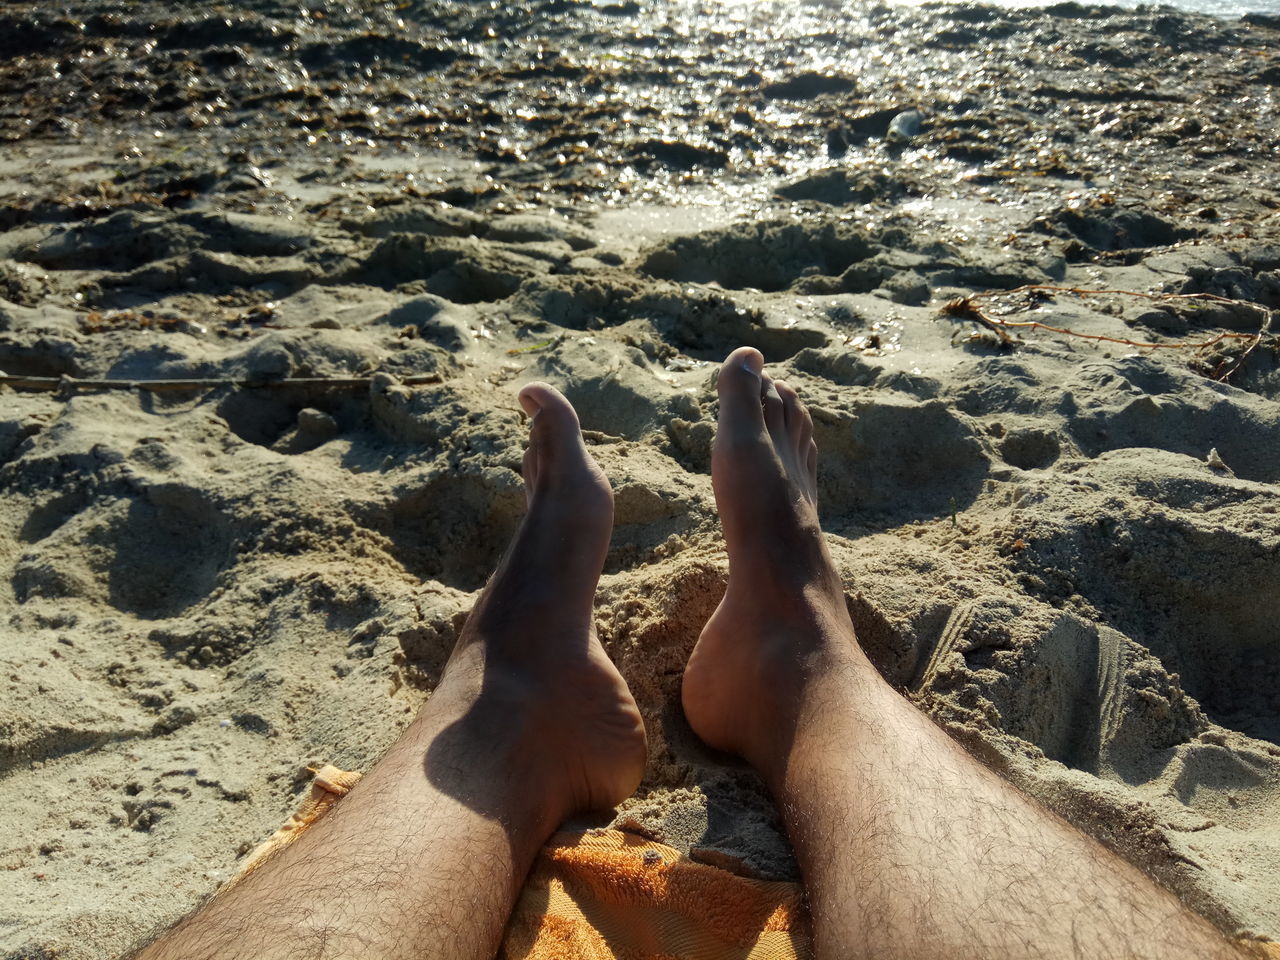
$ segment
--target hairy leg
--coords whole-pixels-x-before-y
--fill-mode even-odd
[[[726,596],[699,639],[683,680],[684,710],[695,731],[712,746],[742,755],[761,773],[779,803],[808,887],[820,958],[1139,958],[1202,960],[1241,956],[1207,924],[1146,876],[1033,802],[981,765],[883,681],[859,647],[818,522],[812,421],[793,389],[763,375],[761,355],[745,347],[732,353],[719,373],[720,421],[713,450],[713,481],[731,565]]]
[[[641,780],[645,759],[643,723],[629,691],[594,635],[591,604],[612,527],[612,492],[583,444],[576,415],[564,397],[543,383],[523,388],[520,402],[533,418],[524,471],[530,507],[507,555],[470,616],[440,684],[404,735],[332,813],[288,847],[142,952],[139,960],[354,958],[361,960],[492,958],[519,889],[538,849],[564,818],[575,811],[611,806],[630,795]]]

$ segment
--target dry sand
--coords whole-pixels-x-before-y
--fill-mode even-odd
[[[247,385],[186,391],[0,389],[0,652],[1,955],[105,960],[209,894],[288,813],[320,763],[367,770],[432,691],[465,614],[522,514],[520,383],[545,378],[569,395],[617,495],[616,527],[598,599],[598,631],[641,703],[651,742],[643,787],[612,817],[682,849],[738,856],[765,877],[796,876],[778,816],[751,771],[702,749],[679,713],[680,668],[723,589],[726,568],[708,475],[716,362],[737,344],[757,345],[814,410],[824,522],[860,637],[882,672],[987,763],[1151,873],[1232,933],[1280,938],[1280,380],[1275,338],[1224,341],[1208,351],[1150,350],[1029,329],[1010,347],[971,319],[941,312],[950,298],[1029,283],[1220,295],[1260,306],[1017,293],[987,304],[989,312],[1101,336],[1171,343],[1255,331],[1280,300],[1280,223],[1256,193],[1257,167],[1208,175],[1189,152],[1178,176],[1203,179],[1225,212],[1197,216],[1143,186],[1140,162],[1103,184],[1034,175],[1002,198],[989,181],[957,179],[949,193],[908,188],[942,122],[905,153],[876,137],[861,149],[889,182],[832,157],[721,195],[714,174],[688,186],[687,202],[536,202],[520,187],[481,197],[474,163],[441,153],[366,157],[343,173],[281,154],[267,172],[239,157],[184,156],[102,129],[97,139],[14,137],[0,173],[6,231],[0,234],[0,369],[22,377],[230,379]],[[434,196],[384,185],[408,169],[440,179]],[[354,385],[271,385],[281,378],[356,378]],[[1199,20],[1168,16],[1172,25],[1225,43]],[[1232,68],[1201,50],[1205,74]]]

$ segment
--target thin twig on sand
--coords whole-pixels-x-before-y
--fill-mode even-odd
[[[986,291],[952,299],[942,309],[943,314],[957,318],[974,320],[995,333],[1003,345],[1013,346],[1016,342],[1007,332],[1014,328],[1036,329],[1097,342],[1113,343],[1143,349],[1191,350],[1198,353],[1225,341],[1238,340],[1250,341],[1247,347],[1226,370],[1214,374],[1213,379],[1224,382],[1239,370],[1248,356],[1254,351],[1271,329],[1275,311],[1256,303],[1204,293],[1183,294],[1165,293],[1159,294],[1117,289],[1096,290],[1043,284],[1030,284],[1006,290]],[[1014,321],[987,313],[980,304],[984,300],[1017,294],[1036,293],[1063,293],[1078,296],[1127,296],[1156,301],[1194,301],[1247,307],[1262,314],[1259,330],[1254,333],[1221,331],[1206,340],[1160,343],[1085,333],[1036,321]]]
[[[272,380],[224,379],[156,379],[152,380],[102,379],[80,379],[67,376],[59,377],[31,377],[0,374],[0,385],[25,390],[64,392],[104,390],[139,390],[147,392],[199,391],[229,387],[243,389],[270,389],[289,388],[338,389],[367,388],[375,377],[285,378]],[[423,375],[398,379],[399,383],[410,386],[441,383],[440,375]]]

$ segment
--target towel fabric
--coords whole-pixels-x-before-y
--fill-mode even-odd
[[[692,860],[672,848],[633,834],[612,829],[556,833],[539,853],[514,908],[497,960],[809,960],[814,954],[801,886],[793,883],[763,881]],[[310,792],[286,823],[250,854],[228,887],[251,872],[323,816],[361,777],[327,764],[316,772]],[[1280,943],[1250,940],[1238,942],[1245,951],[1263,960],[1280,960]]]
[[[326,763],[320,770],[312,770],[314,777],[309,793],[290,817],[274,834],[249,853],[237,874],[228,882],[227,886],[233,885],[258,867],[272,855],[285,847],[322,816],[358,782],[362,774],[342,770]]]
[[[499,956],[500,960],[672,960],[796,960],[813,956],[800,884],[758,881],[689,859],[676,850],[637,835],[613,830],[556,833],[541,851],[516,904]]]

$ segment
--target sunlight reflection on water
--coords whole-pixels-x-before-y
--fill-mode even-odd
[[[1106,5],[1130,10],[1143,6],[1150,8],[1166,6],[1181,10],[1208,14],[1224,18],[1233,19],[1248,13],[1280,14],[1280,0],[1172,0],[1159,4],[1143,3],[1138,0],[1117,0]],[[1017,8],[1031,8],[1048,6],[1060,0],[995,0],[994,6]],[[903,5],[921,5],[926,0],[894,0]],[[1084,6],[1093,5],[1086,2]]]
[[[1084,0],[1080,0],[1082,7],[1109,6],[1127,10],[1143,7],[1154,9],[1166,6],[1178,10],[1202,13],[1233,20],[1248,13],[1280,15],[1280,0],[1169,0],[1156,4],[1139,0],[1117,0],[1104,4],[1094,4]],[[726,19],[732,22],[745,22],[758,19],[764,11],[771,8],[780,13],[782,8],[801,6],[853,10],[860,6],[873,5],[869,3],[860,4],[846,0],[742,0],[722,0],[721,4],[726,10]],[[1007,8],[1033,8],[1053,5],[1063,0],[990,0],[990,6]],[[938,0],[886,0],[889,6],[921,6]]]

